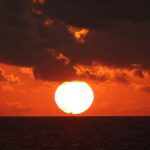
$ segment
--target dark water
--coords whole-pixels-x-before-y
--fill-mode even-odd
[[[0,150],[150,150],[150,117],[23,117],[14,117],[12,118],[6,117],[0,119]]]

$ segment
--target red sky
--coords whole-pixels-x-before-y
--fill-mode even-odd
[[[55,102],[54,98],[54,94],[57,87],[61,82],[56,82],[40,80],[35,79],[32,72],[32,68],[19,67],[10,65],[0,64],[0,95],[0,109],[1,107],[0,114],[2,116],[47,116],[68,115],[59,110]],[[113,79],[109,79],[108,81],[87,81],[94,91],[95,97],[94,101],[90,109],[80,115],[98,115],[102,116],[109,115],[107,116],[116,115],[150,115],[150,100],[149,102],[150,96],[150,92],[148,88],[147,84],[150,80],[149,76],[145,71],[145,77],[141,78],[132,76],[132,71],[126,70],[119,70],[122,71],[126,71],[130,76],[130,81],[113,81]],[[112,74],[117,70],[110,69]],[[104,68],[105,72],[106,72],[108,68]]]
[[[0,91],[0,116],[52,116],[67,115],[57,108],[54,98],[55,91],[58,85],[65,81],[80,80],[87,82],[93,89],[95,97],[94,101],[90,109],[81,115],[107,116],[130,115],[150,115],[150,16],[149,1],[145,2],[141,1],[134,2],[127,0],[123,3],[122,2],[89,0],[88,1],[64,0],[23,0],[19,1],[5,0],[1,0],[0,3]]]

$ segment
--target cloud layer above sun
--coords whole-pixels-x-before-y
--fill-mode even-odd
[[[93,72],[95,68],[95,62],[97,67],[102,65],[110,68],[124,70],[122,69],[133,70],[130,72],[135,72],[134,76],[144,77],[143,71],[148,72],[150,67],[149,51],[150,47],[150,11],[147,2],[138,2],[134,3],[129,1],[125,3],[120,2],[116,3],[108,1],[103,2],[94,0],[85,1],[65,0],[57,0],[53,1],[39,0],[18,0],[14,1],[10,0],[1,0],[0,5],[0,38],[1,42],[0,47],[0,62],[25,67],[32,67],[35,78],[54,81],[61,81],[77,79],[87,77],[91,79],[107,80],[109,78],[113,80],[127,81],[129,76],[127,73],[115,73],[116,77],[114,79],[105,73],[102,74]],[[83,70],[84,65],[84,73],[79,74],[79,68]],[[85,72],[85,68],[90,71]]]

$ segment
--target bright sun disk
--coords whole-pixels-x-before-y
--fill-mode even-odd
[[[65,82],[58,86],[58,87],[55,93],[55,100],[57,105],[60,109],[66,113],[79,114],[84,112],[90,107],[93,102],[94,96],[93,92],[91,88],[86,82],[74,81],[72,82]]]

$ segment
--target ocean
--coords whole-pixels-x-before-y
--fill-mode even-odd
[[[0,117],[0,150],[150,150],[150,117]]]

